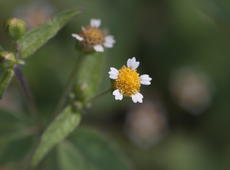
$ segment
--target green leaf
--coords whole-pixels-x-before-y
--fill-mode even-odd
[[[75,16],[81,12],[78,10],[68,10],[59,14],[51,20],[44,24],[40,26],[25,34],[18,42],[19,47],[20,55],[22,58],[25,58],[33,54],[50,39],[55,36],[58,31],[63,27]]]
[[[62,143],[58,145],[58,161],[60,169],[61,170],[90,170],[128,170],[130,169],[127,163],[122,155],[106,138],[95,131],[87,129],[77,129],[73,135],[67,140]]]
[[[14,73],[13,69],[2,70],[0,67],[0,99],[1,99],[6,89],[9,85],[14,75]]]
[[[46,131],[42,135],[40,143],[33,157],[32,164],[34,166],[36,166],[43,158],[53,147],[64,139],[79,125],[80,121],[80,114],[78,113],[73,113],[71,107],[67,107],[64,111],[64,112],[59,115],[49,126]]]
[[[13,161],[15,161],[22,160],[26,155],[32,148],[33,141],[33,137],[30,130],[28,130],[28,126],[26,121],[25,123],[25,120],[21,119],[20,115],[0,110],[0,160],[0,164],[8,164]]]
[[[79,69],[77,74],[77,78],[75,86],[75,93],[77,100],[83,101],[84,102],[91,98],[95,93],[97,90],[97,89],[101,82],[101,78],[102,79],[105,67],[105,54],[103,53],[92,53],[82,56],[81,63],[79,66]]]

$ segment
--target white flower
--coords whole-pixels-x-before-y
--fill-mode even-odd
[[[100,52],[104,52],[104,47],[107,48],[112,48],[115,42],[114,37],[111,35],[105,35],[101,29],[99,29],[99,28],[101,24],[101,20],[97,19],[91,19],[90,24],[90,25],[86,27],[82,27],[82,32],[79,34],[72,34],[72,38],[73,37],[79,41],[83,48],[84,49],[87,51],[96,50],[94,51]]]
[[[141,62],[136,61],[136,59],[134,56],[133,58],[127,60],[127,66],[123,66],[121,69],[117,70],[116,68],[112,67],[111,67],[109,72],[109,77],[110,79],[114,80],[114,85],[115,89],[113,92],[114,97],[115,95],[115,100],[122,100],[124,95],[132,98],[132,101],[135,103],[142,103],[143,101],[143,96],[140,92],[140,88],[141,84],[144,85],[150,85],[151,83],[152,78],[149,76],[150,75],[144,74],[140,76],[139,75],[136,70],[138,67],[140,63]]]

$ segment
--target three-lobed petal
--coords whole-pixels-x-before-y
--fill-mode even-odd
[[[146,74],[144,74],[140,76],[141,84],[146,85],[150,85],[151,83],[152,78],[148,75]]]
[[[136,58],[134,57],[132,58],[127,60],[127,66],[132,69],[135,70],[137,69],[140,63],[141,62],[136,61]]]
[[[110,78],[115,80],[116,79],[117,79],[119,72],[116,68],[112,67],[111,67],[109,72],[109,76]]]
[[[113,91],[113,95],[115,96],[115,100],[122,100],[123,98],[123,96],[118,89],[117,89]]]
[[[142,94],[138,92],[138,93],[135,94],[131,96],[133,102],[136,103],[143,103],[143,95]]]
[[[99,19],[91,19],[90,24],[91,27],[95,27],[96,28],[100,27],[101,23],[101,20]]]
[[[107,48],[112,48],[115,42],[114,37],[112,35],[108,35],[107,37],[106,35],[104,42],[104,46]]]

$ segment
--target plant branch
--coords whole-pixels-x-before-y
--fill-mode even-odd
[[[30,112],[35,115],[37,114],[37,108],[35,104],[33,96],[29,87],[28,82],[27,82],[23,73],[21,70],[19,65],[17,65],[19,64],[15,65],[14,69],[15,75],[18,81],[23,94],[24,94],[26,101],[28,105],[28,108],[29,112]]]

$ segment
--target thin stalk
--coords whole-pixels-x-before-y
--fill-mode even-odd
[[[30,113],[34,114],[34,117],[38,112],[37,107],[36,107],[33,96],[29,87],[28,82],[27,82],[23,73],[21,70],[19,65],[16,65],[14,68],[15,75],[18,81],[23,94],[24,94],[26,101],[28,105],[28,109]]]
[[[112,88],[109,88],[97,94],[91,98],[86,101],[86,103],[88,103],[92,102],[102,96],[103,96],[108,93],[111,92]]]
[[[60,98],[60,99],[57,104],[56,108],[54,112],[54,116],[58,114],[64,106],[67,99],[68,95],[70,92],[74,84],[74,81],[76,77],[76,75],[78,71],[78,67],[81,62],[81,57],[82,59],[81,55],[75,64],[72,71],[71,72],[69,77],[65,86],[64,91]]]

